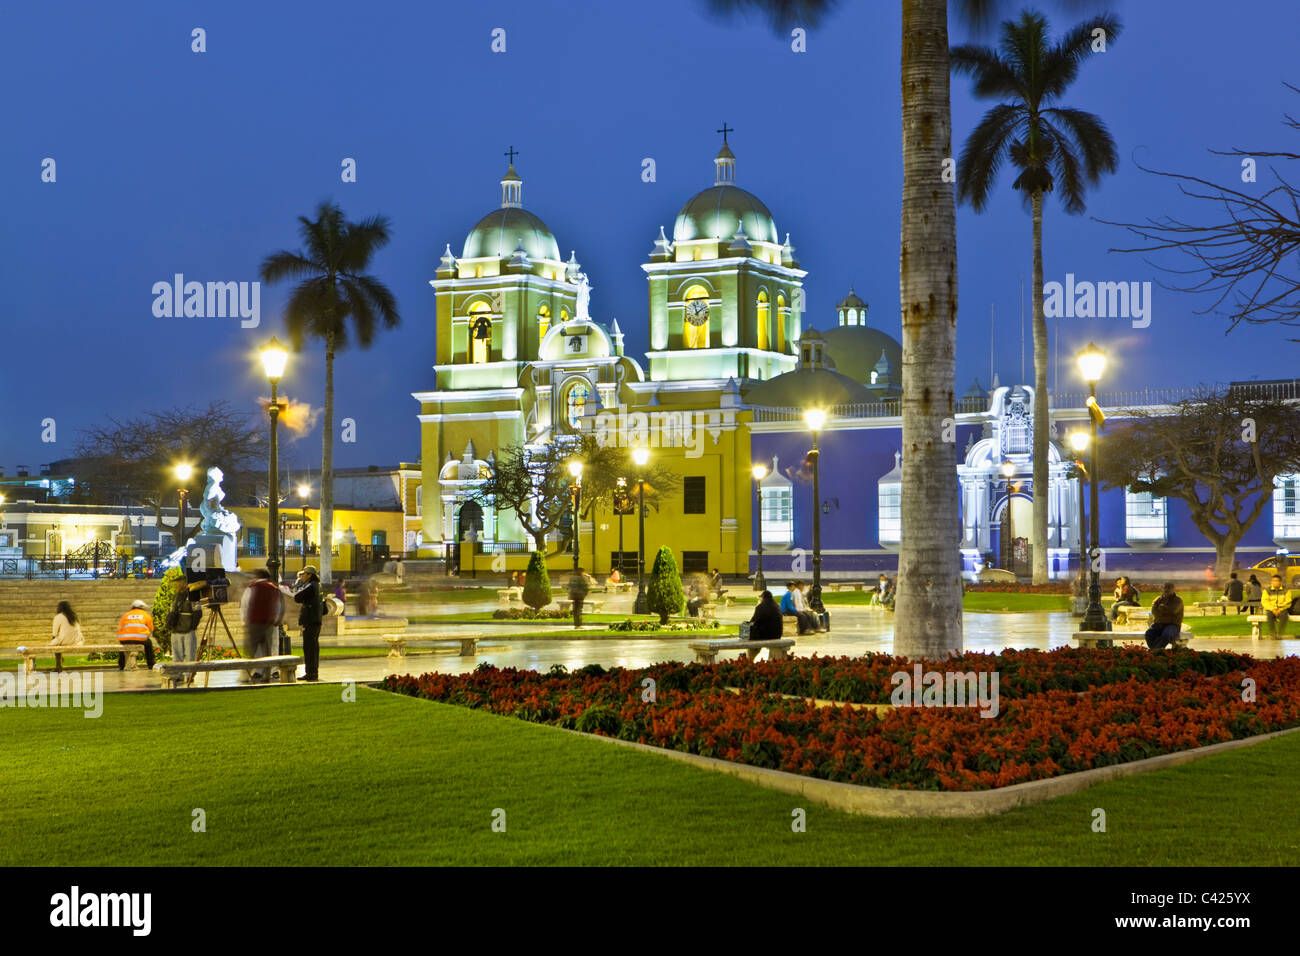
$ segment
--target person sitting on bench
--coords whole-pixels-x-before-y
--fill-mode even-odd
[[[152,642],[154,623],[144,601],[135,600],[128,611],[120,618],[117,637],[119,645],[137,645],[142,647],[148,668],[152,669],[154,665],[154,653]],[[126,663],[126,653],[119,653],[118,670],[124,670]]]
[[[761,595],[754,613],[749,622],[750,626],[749,635],[749,640],[778,640],[782,637],[783,631],[782,613],[769,590],[764,590]]]
[[[796,602],[802,600],[802,594],[798,590],[798,583],[792,580],[787,583],[787,590],[780,603],[780,609],[783,616],[792,616],[796,618],[797,634],[802,635],[816,630],[816,618],[808,611],[799,609]]]
[[[1237,606],[1237,613],[1241,613],[1244,607],[1244,585],[1238,578],[1237,571],[1230,572],[1230,578],[1223,592],[1226,602]]]
[[[1272,576],[1269,589],[1263,592],[1261,600],[1271,638],[1284,638],[1294,595],[1284,586],[1282,577],[1276,574]]]
[[[1140,606],[1140,596],[1138,591],[1127,576],[1122,576],[1117,580],[1114,592],[1116,600],[1112,606],[1110,615],[1112,621],[1116,621],[1121,608]]]
[[[1161,649],[1176,642],[1181,632],[1184,608],[1182,599],[1176,594],[1173,582],[1165,582],[1160,596],[1156,598],[1151,608],[1151,625],[1146,632],[1145,637],[1148,647],[1154,650]]]

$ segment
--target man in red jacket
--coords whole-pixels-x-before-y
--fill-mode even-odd
[[[251,573],[254,579],[245,590],[241,603],[241,618],[245,628],[245,656],[251,659],[271,656],[275,637],[284,612],[284,601],[283,594],[271,579],[268,570],[256,567]],[[266,682],[269,678],[267,671],[260,670],[249,673],[251,680],[256,683]]]

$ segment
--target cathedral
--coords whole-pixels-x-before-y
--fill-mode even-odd
[[[851,288],[821,328],[803,309],[805,272],[790,239],[761,199],[737,185],[737,161],[724,136],[708,185],[682,204],[671,229],[651,238],[644,263],[649,299],[645,313],[650,349],[642,358],[626,354],[619,322],[592,316],[589,281],[574,253],[566,260],[546,222],[523,206],[523,181],[511,162],[500,182],[500,202],[470,229],[457,253],[448,242],[433,280],[437,329],[432,388],[412,393],[419,406],[421,464],[415,549],[423,557],[445,557],[469,572],[523,568],[534,545],[516,515],[470,497],[506,448],[537,449],[592,433],[599,441],[644,448],[681,478],[681,488],[646,512],[646,552],[669,543],[682,570],[750,574],[763,559],[766,574],[805,576],[811,571],[812,514],[820,511],[822,568],[827,578],[857,578],[895,570],[901,536],[901,346],[868,319],[868,305]],[[953,438],[962,450],[957,471],[964,571],[971,576],[990,565],[1028,575],[1033,489],[1030,434],[1041,404],[1030,386],[999,386],[974,383],[958,403]],[[1201,568],[1213,553],[1180,504],[1113,488],[1103,492],[1102,544],[1113,563],[1138,572]],[[1078,572],[1082,486],[1063,437],[1088,421],[1081,396],[1052,395],[1049,476],[1048,562],[1054,578]],[[578,523],[579,548],[588,569],[636,568],[636,522],[596,510]],[[1243,557],[1260,558],[1299,538],[1298,495],[1290,495],[1291,511],[1259,523],[1242,542]],[[821,501],[814,502],[805,458],[813,442],[803,412],[821,409],[827,418],[819,433]],[[573,532],[555,531],[552,551]]]

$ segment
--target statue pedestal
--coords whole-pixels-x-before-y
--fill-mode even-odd
[[[195,548],[203,549],[208,568],[220,567],[228,571],[238,570],[236,544],[232,537],[221,534],[200,533],[193,538],[194,544],[188,547],[187,554],[192,553]]]

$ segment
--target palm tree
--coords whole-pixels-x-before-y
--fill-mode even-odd
[[[393,293],[375,277],[365,273],[375,252],[390,241],[388,218],[379,215],[360,222],[347,222],[337,204],[322,202],[313,221],[299,216],[300,232],[305,252],[280,251],[269,255],[261,264],[261,279],[270,285],[286,279],[302,279],[291,293],[286,310],[286,323],[295,351],[300,351],[307,336],[322,340],[325,346],[325,395],[320,492],[321,581],[327,585],[332,581],[333,497],[334,362],[337,351],[347,346],[349,319],[358,344],[363,348],[371,346],[378,322],[390,330],[401,322]]]
[[[1003,100],[983,117],[968,139],[960,157],[957,179],[959,201],[968,201],[977,212],[984,209],[1001,166],[1007,161],[1020,173],[1012,184],[1032,210],[1033,278],[1033,339],[1035,406],[1032,447],[1033,461],[1032,580],[1036,585],[1049,581],[1047,558],[1049,413],[1047,386],[1048,347],[1044,308],[1042,245],[1043,194],[1056,190],[1067,214],[1083,213],[1085,188],[1117,168],[1116,144],[1099,116],[1084,111],[1046,105],[1060,100],[1077,76],[1081,62],[1093,49],[1095,31],[1101,30],[1108,45],[1120,33],[1120,23],[1111,15],[1102,15],[1078,24],[1053,46],[1045,16],[1034,11],[1024,11],[1017,20],[1002,23],[999,49],[972,45],[958,46],[949,51],[952,72],[971,76],[977,98]]]

